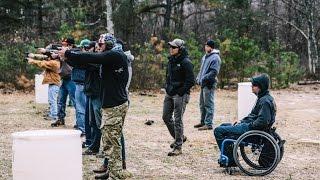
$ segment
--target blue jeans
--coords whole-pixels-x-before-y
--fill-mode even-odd
[[[101,102],[99,97],[88,97],[88,119],[86,123],[86,126],[88,123],[89,128],[86,127],[86,133],[89,132],[91,137],[88,141],[86,139],[86,143],[89,145],[89,149],[93,151],[99,151],[100,147],[101,136],[101,132],[100,128],[102,115],[101,114]]]
[[[234,136],[239,136],[245,133],[245,132],[249,131],[249,127],[247,126],[250,124],[244,123],[239,123],[235,125],[233,125],[230,123],[223,123],[218,127],[214,129],[214,135],[217,143],[219,147],[220,150],[221,148],[221,146],[224,139],[230,138]]]
[[[201,88],[200,99],[200,104],[201,120],[201,124],[204,124],[208,126],[212,126],[214,114],[214,91],[215,91],[214,87],[210,89],[206,87],[202,87],[204,88]]]
[[[89,116],[90,112],[89,108],[90,96],[87,96],[86,106],[85,113],[85,139],[86,137],[85,142],[85,144],[89,146],[92,142],[92,128],[91,128]]]
[[[70,100],[71,100],[74,105],[76,104],[75,101],[75,88],[76,90],[75,83],[70,79],[61,79],[62,83],[59,90],[58,103],[58,118],[63,121],[66,115],[65,110],[66,110],[66,106],[67,96],[69,95]]]
[[[58,109],[57,102],[59,90],[59,86],[54,84],[49,84],[48,89],[48,101],[50,109],[49,116],[52,120],[57,120],[58,118]]]
[[[83,90],[85,85],[76,83],[75,85],[76,87],[75,94],[75,98],[76,116],[76,123],[78,127],[78,128],[81,132],[85,133],[85,117],[86,99],[86,95],[85,95]]]

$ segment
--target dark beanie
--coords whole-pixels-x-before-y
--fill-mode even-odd
[[[214,49],[215,45],[214,41],[210,39],[210,40],[207,41],[206,44],[207,45],[212,48]]]

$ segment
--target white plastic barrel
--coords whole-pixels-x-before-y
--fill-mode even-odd
[[[42,84],[42,83],[44,76],[41,74],[36,74],[35,77],[35,102],[41,104],[48,104],[48,84]]]
[[[253,93],[252,92],[251,82],[241,82],[243,83],[238,83],[238,120],[240,120],[247,116],[250,113],[254,106],[256,102],[257,96]]]
[[[81,140],[80,136],[81,132],[77,130],[62,130],[41,130],[18,132],[12,134],[13,140],[13,160],[12,164],[13,180],[82,180],[82,157]]]

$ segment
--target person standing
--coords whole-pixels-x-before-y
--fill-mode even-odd
[[[194,127],[199,129],[197,130],[211,130],[213,125],[214,111],[214,99],[215,89],[217,81],[217,76],[219,72],[221,64],[221,60],[219,54],[219,50],[215,49],[215,44],[213,40],[208,40],[205,45],[205,53],[206,53],[202,58],[200,71],[197,77],[197,84],[201,85],[200,102],[200,106],[201,118],[200,123],[194,126]]]
[[[76,88],[75,84],[71,79],[71,75],[72,67],[70,67],[66,62],[65,63],[63,58],[60,58],[61,67],[60,67],[61,85],[59,90],[58,101],[58,120],[52,123],[51,126],[54,127],[62,125],[63,126],[65,125],[66,107],[67,96],[69,95],[69,97],[71,100],[74,106],[76,111],[75,92]],[[74,47],[75,42],[73,38],[67,38],[62,40],[62,46],[67,48],[70,49],[74,48],[75,46]]]
[[[164,101],[162,118],[164,121],[169,131],[170,135],[174,138],[174,142],[169,146],[174,149],[168,153],[168,156],[176,156],[182,154],[182,145],[186,138],[183,133],[183,115],[185,111],[186,105],[189,101],[190,90],[195,82],[193,70],[193,65],[190,60],[186,49],[184,45],[184,41],[180,39],[175,39],[168,43],[170,47],[169,51],[170,53],[166,76],[166,93]]]
[[[101,132],[99,128],[101,123],[101,103],[99,98],[100,84],[100,65],[94,64],[86,64],[86,70],[84,88],[84,92],[87,98],[86,107],[85,125],[85,129],[86,139],[82,146],[84,148],[88,147],[88,149],[84,151],[83,155],[94,155],[99,151],[101,138]],[[95,46],[97,42],[92,41],[87,44],[81,44],[83,49],[87,52],[96,52]]]
[[[101,179],[106,179],[110,176],[110,179],[124,179],[132,175],[124,170],[123,171],[121,159],[121,147],[120,142],[122,130],[128,107],[128,98],[126,88],[129,74],[128,71],[128,61],[126,56],[123,52],[111,50],[99,53],[75,52],[64,49],[60,52],[60,56],[66,57],[67,61],[75,62],[81,64],[89,64],[87,63],[101,64],[101,86],[99,94],[102,105],[102,118],[100,127],[102,134],[102,138],[103,144],[102,153],[109,161],[108,165],[109,171],[109,175],[107,174],[103,177],[95,177]],[[116,42],[114,37],[109,36],[105,36],[105,43],[100,45],[107,47],[104,49],[112,49]]]
[[[29,54],[28,55],[28,63],[31,64],[35,65],[45,70],[44,73],[44,78],[42,84],[48,84],[48,100],[50,112],[49,113],[49,117],[53,122],[57,120],[58,118],[57,105],[57,101],[60,83],[60,78],[59,74],[60,64],[58,54],[53,53],[49,53],[50,55],[49,57],[43,56],[31,53]],[[45,60],[33,60],[36,59],[41,59],[44,57],[47,59]]]
[[[86,106],[86,104],[87,98],[84,92],[84,85],[85,81],[86,67],[88,66],[81,65],[77,66],[76,64],[72,69],[71,74],[71,79],[75,84],[75,97],[76,117],[76,124],[78,129],[84,134],[86,134],[85,127]],[[81,51],[87,52],[89,45],[91,41],[87,39],[85,39],[80,42],[79,48],[81,48]]]

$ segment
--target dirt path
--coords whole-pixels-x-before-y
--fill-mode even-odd
[[[245,179],[249,177],[239,173],[233,176],[228,175],[221,169],[217,163],[219,153],[213,137],[212,131],[200,132],[192,127],[198,122],[200,116],[198,108],[198,99],[199,93],[196,92],[192,94],[191,100],[187,107],[184,120],[185,134],[188,138],[187,142],[183,145],[183,155],[176,157],[168,157],[166,152],[170,151],[169,145],[172,141],[166,128],[161,118],[162,108],[162,102],[164,95],[158,94],[154,97],[144,96],[140,96],[134,93],[132,96],[132,106],[128,114],[125,124],[125,133],[127,152],[127,167],[134,175],[133,179]],[[287,140],[285,147],[285,154],[283,159],[274,172],[269,175],[264,177],[264,179],[318,179],[320,176],[320,144],[310,142],[309,144],[300,139],[320,141],[320,86],[308,86],[306,87],[296,87],[296,90],[288,90],[274,91],[273,94],[276,100],[278,107],[277,123],[278,131],[283,138]],[[0,180],[12,179],[11,168],[12,148],[12,140],[10,136],[12,132],[34,129],[42,129],[49,128],[50,122],[42,120],[41,113],[45,108],[34,104],[33,95],[16,94],[12,95],[0,95]],[[222,91],[218,90],[216,94],[216,116],[215,125],[225,122],[232,121],[236,118],[237,95],[235,91]],[[93,156],[87,156],[83,158],[84,164],[84,179],[92,179],[93,175],[92,170],[100,164],[101,160],[97,159]],[[67,128],[71,128],[73,124],[72,118],[75,111],[68,109],[69,115],[67,121]],[[156,122],[151,126],[143,125],[146,119],[154,120]]]

